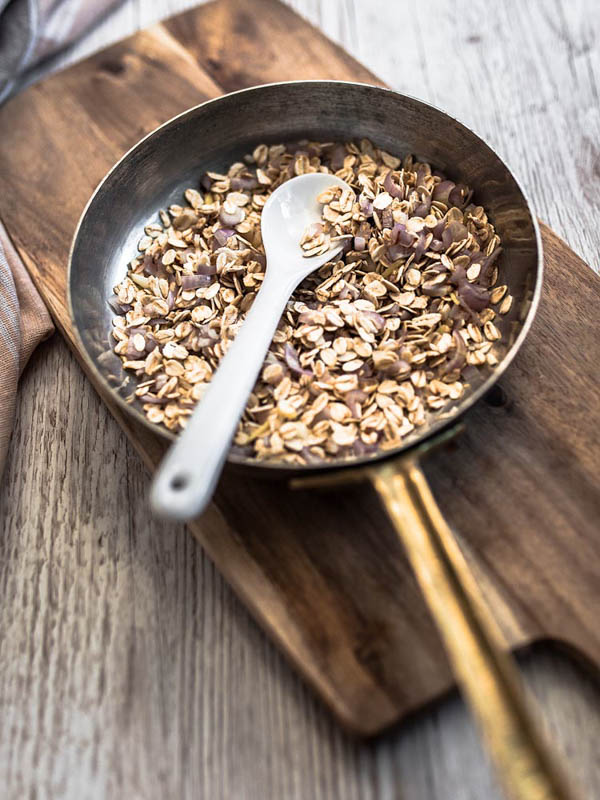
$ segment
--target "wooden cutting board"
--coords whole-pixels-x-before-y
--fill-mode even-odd
[[[599,666],[600,549],[599,434],[597,309],[600,303],[600,280],[559,238],[543,226],[546,273],[542,303],[531,334],[502,383],[470,413],[466,433],[448,449],[433,456],[426,468],[442,509],[458,531],[463,548],[513,648],[540,639],[558,640]],[[283,5],[271,0],[218,0],[140,33],[26,90],[0,109],[0,215],[65,339],[79,356],[66,306],[66,271],[68,251],[77,220],[92,190],[112,164],[144,134],[185,108],[231,90],[272,81],[303,78],[336,78],[379,83],[372,74]],[[375,734],[449,688],[453,682],[443,650],[400,547],[369,488],[356,486],[327,493],[294,491],[227,472],[209,512],[190,527],[255,616],[348,727],[361,734]],[[160,441],[128,420],[105,398],[113,414],[151,470],[164,450]]]

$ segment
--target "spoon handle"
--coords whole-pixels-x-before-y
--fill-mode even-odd
[[[154,511],[161,516],[184,521],[194,518],[203,510],[211,498],[232,440],[288,299],[298,282],[294,277],[286,277],[282,280],[276,264],[269,267],[262,285],[244,322],[220,364],[204,395],[188,421],[185,429],[168,452],[155,476],[151,490],[151,504]]]

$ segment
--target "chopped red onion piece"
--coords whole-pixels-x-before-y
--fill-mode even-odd
[[[382,225],[383,228],[392,229],[394,224],[393,215],[391,206],[388,207],[379,212]]]
[[[308,447],[304,447],[300,452],[302,456],[307,464],[317,464],[322,462],[322,459],[317,455],[311,452]]]
[[[234,212],[227,212],[223,205],[219,212],[219,219],[222,224],[226,226],[234,226],[239,224],[244,219],[244,212],[242,208],[237,205]]]
[[[468,187],[463,184],[458,184],[449,192],[448,199],[449,206],[463,207],[470,198],[472,193],[469,191]]]
[[[348,391],[344,396],[344,401],[350,410],[354,418],[360,418],[361,412],[361,405],[367,398],[367,394],[359,389]]]
[[[211,263],[207,264],[201,263],[196,267],[196,270],[199,275],[203,275],[208,276],[215,275],[217,271],[216,265]]]
[[[466,271],[464,267],[460,264],[456,265],[454,270],[449,277],[449,281],[455,286],[459,286],[467,281]]]
[[[448,295],[451,291],[451,287],[446,284],[441,284],[429,285],[428,283],[424,283],[421,288],[422,293],[428,296],[435,297],[442,297]]]
[[[418,187],[425,186],[425,178],[431,175],[431,170],[429,165],[424,163],[420,163],[416,171],[416,186]]]
[[[418,263],[428,248],[428,246],[430,235],[422,231],[421,231],[419,235],[418,239],[414,247],[415,255],[414,261]]]
[[[368,310],[364,310],[360,312],[362,316],[366,316],[373,321],[378,331],[380,332],[384,329],[385,325],[385,320],[383,316],[377,312]]]
[[[198,336],[196,344],[197,348],[200,349],[207,347],[212,347],[219,341],[220,337],[216,330],[208,324],[198,326]]]
[[[454,182],[447,180],[443,180],[435,186],[432,196],[432,200],[449,205],[449,196],[456,185]]]
[[[447,361],[442,370],[443,373],[446,374],[461,370],[466,361],[466,346],[463,338],[457,330],[453,330],[452,336],[455,347],[455,354]]]
[[[387,247],[387,256],[390,261],[395,261],[401,258],[406,258],[411,255],[413,251],[411,247],[406,247],[400,244],[392,245]]]
[[[124,304],[119,302],[115,296],[110,296],[107,301],[112,310],[117,314],[122,316],[131,310],[132,306],[129,304]]]
[[[435,239],[441,240],[443,232],[445,228],[446,224],[446,216],[444,216],[436,225],[432,230],[433,235]]]
[[[487,282],[491,278],[495,263],[502,251],[502,247],[497,246],[495,250],[488,256],[483,259],[482,263],[482,267],[480,275],[480,280]]]
[[[235,235],[235,231],[231,228],[223,227],[215,230],[213,236],[215,241],[219,247],[225,246],[227,242],[230,237]]]
[[[255,176],[251,175],[244,175],[242,176],[237,176],[231,179],[230,184],[232,191],[251,191],[259,186],[259,184]]]
[[[312,376],[312,371],[306,370],[301,365],[297,351],[287,342],[284,349],[284,357],[287,365],[292,372],[299,375],[305,375]]]
[[[408,231],[404,223],[395,223],[391,231],[390,242],[392,245],[399,244],[408,247],[412,245],[417,235],[409,231]]]
[[[331,156],[331,169],[335,172],[342,169],[347,152],[344,145],[337,144],[333,149]]]
[[[338,295],[338,299],[342,300],[350,298],[354,300],[360,296],[360,291],[357,287],[352,284],[346,283],[342,288]]]
[[[427,216],[430,210],[431,206],[431,197],[428,195],[420,204],[415,207],[414,214],[415,216],[423,218]]]
[[[373,201],[363,193],[361,193],[358,198],[359,205],[360,209],[365,216],[368,217],[372,216],[373,212]]]
[[[378,447],[378,443],[367,444],[360,439],[356,439],[352,445],[352,449],[355,455],[359,457],[366,456],[371,454],[377,451]]]
[[[468,231],[465,225],[457,221],[450,221],[442,233],[442,241],[445,247],[448,247],[452,244],[467,239]]]
[[[151,332],[146,335],[146,353],[150,353],[158,346],[158,342]]]
[[[170,401],[169,398],[163,397],[159,397],[155,395],[151,394],[146,394],[139,397],[140,401],[145,404],[164,405]]]
[[[468,282],[464,282],[459,285],[458,292],[460,298],[472,311],[479,312],[488,306],[490,297],[489,292],[482,287]]]
[[[317,414],[314,419],[314,422],[317,423],[322,421],[331,419],[331,415],[328,407],[327,406]]]
[[[145,254],[143,262],[144,266],[144,273],[160,278],[168,279],[169,275],[168,270],[161,260],[157,260],[148,254]]]
[[[125,353],[128,359],[133,360],[138,360],[141,356],[145,354],[145,338],[144,341],[144,346],[142,349],[138,349],[134,343],[134,336],[131,336],[128,341],[126,348]]]
[[[391,169],[386,175],[384,181],[383,186],[386,191],[394,198],[402,198],[404,194],[404,188],[393,180]]]
[[[212,281],[211,276],[202,274],[196,274],[192,275],[182,275],[181,284],[184,291],[197,289],[197,288],[209,286]]]

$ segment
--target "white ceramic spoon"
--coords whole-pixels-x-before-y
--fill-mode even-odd
[[[342,241],[322,255],[304,258],[299,242],[308,225],[321,221],[321,206],[317,201],[318,194],[333,185],[348,186],[345,182],[329,174],[313,173],[294,178],[281,185],[269,198],[262,211],[261,229],[267,264],[263,283],[242,326],[220,365],[200,402],[161,464],[152,484],[151,503],[153,510],[161,516],[179,520],[192,519],[205,509],[213,493],[236,430],[286,304],[297,284],[341,251]]]

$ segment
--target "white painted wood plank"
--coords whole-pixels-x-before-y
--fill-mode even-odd
[[[286,0],[289,4],[349,51],[394,88],[440,106],[475,129],[507,160],[531,197],[538,213],[595,269],[599,272],[600,228],[595,224],[600,180],[600,43],[600,4],[590,0],[538,0],[525,4],[514,0],[492,4],[484,0],[461,0],[457,2],[406,0],[402,3],[369,3],[352,0]],[[105,45],[163,17],[197,5],[196,0],[129,0],[79,43],[44,67],[58,68],[72,62]]]
[[[493,800],[498,796],[464,705],[453,696],[373,744],[348,739],[252,621],[194,541],[179,528],[154,522],[145,508],[147,481],[139,461],[58,338],[40,348],[23,380],[16,428],[0,498],[0,777],[8,800],[26,797],[100,800],[106,797],[259,800],[393,800]],[[600,112],[598,106],[600,9],[594,0],[489,3],[482,0],[370,3],[355,0],[289,0],[290,4],[397,89],[438,104],[471,125],[505,157],[522,180],[540,214],[596,269],[600,238],[596,221],[600,194]],[[545,723],[589,797],[599,796],[600,691],[597,684],[565,658],[544,650],[525,660],[523,673],[538,701]],[[195,5],[194,0],[129,0],[90,35],[43,69],[65,65],[164,16]]]
[[[435,104],[467,123],[488,141],[511,166],[532,198],[536,210],[594,269],[599,270],[600,227],[595,223],[600,192],[600,42],[600,5],[592,0],[565,0],[491,3],[484,0],[462,0],[458,2],[406,0],[402,3],[328,2],[294,0],[290,3],[341,44],[392,87]],[[349,8],[354,10],[353,23],[348,24]]]

